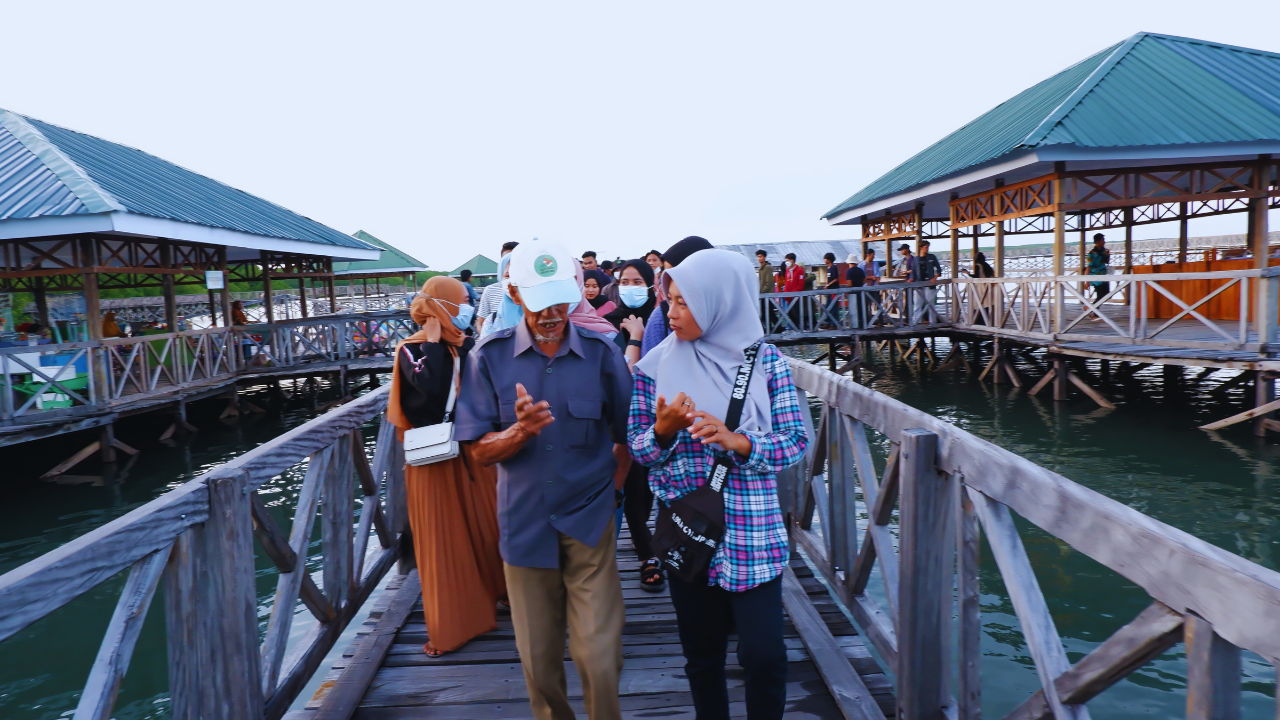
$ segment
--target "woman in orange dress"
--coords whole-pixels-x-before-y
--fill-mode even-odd
[[[405,467],[409,517],[421,586],[429,642],[423,648],[428,655],[439,656],[496,627],[496,602],[506,596],[496,511],[496,472],[473,461],[465,445],[458,457],[438,463]],[[464,333],[469,312],[459,319],[459,309],[467,305],[468,296],[461,282],[441,275],[429,279],[411,305],[410,314],[421,330],[398,345],[386,417],[401,431],[443,422],[456,358],[461,368],[475,341]]]

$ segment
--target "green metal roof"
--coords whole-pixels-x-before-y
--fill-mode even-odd
[[[481,254],[476,256],[449,272],[449,276],[456,276],[460,274],[462,270],[467,269],[471,270],[473,276],[495,276],[497,272],[497,262]]]
[[[881,199],[1019,151],[1058,145],[1097,148],[1158,146],[1280,140],[1280,54],[1167,35],[1141,33],[1096,54],[1022,92],[930,146],[875,181],[823,216],[824,220]]]
[[[360,230],[352,234],[355,238],[382,250],[379,260],[344,262],[333,262],[334,275],[351,275],[385,273],[399,273],[420,272],[428,270],[426,264],[364,231]]]

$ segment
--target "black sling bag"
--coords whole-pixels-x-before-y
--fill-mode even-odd
[[[715,460],[706,483],[668,504],[660,502],[652,544],[658,557],[669,573],[685,582],[706,584],[711,561],[723,538],[725,530],[724,498],[723,491],[731,465],[727,456],[719,456]],[[758,341],[746,350],[744,362],[738,369],[725,419],[726,428],[738,429],[760,345]]]

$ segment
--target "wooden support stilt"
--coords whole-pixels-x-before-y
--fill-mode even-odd
[[[1255,371],[1255,410],[1263,407],[1275,400],[1275,393],[1274,374],[1262,371]],[[1269,430],[1266,415],[1270,413],[1263,411],[1254,419],[1254,434],[1259,437],[1265,437]]]
[[[1064,401],[1068,399],[1069,371],[1064,358],[1056,357],[1053,361],[1055,373],[1054,382],[1054,390],[1053,397],[1054,401]]]
[[[1280,400],[1274,400],[1270,402],[1256,407],[1241,413],[1201,426],[1200,429],[1205,430],[1217,430],[1248,420],[1258,418],[1276,410],[1280,410]]]
[[[117,458],[115,453],[116,447],[116,440],[114,434],[114,426],[110,422],[100,427],[99,447],[101,454],[101,459],[103,463],[114,463]]]
[[[1002,375],[1004,360],[1004,349],[999,338],[994,338],[992,346],[992,360],[988,366],[988,370],[994,370],[992,377],[993,384],[1000,385],[1004,382]]]

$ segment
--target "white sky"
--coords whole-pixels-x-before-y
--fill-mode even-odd
[[[1140,29],[1280,51],[1280,2],[1243,0],[1217,5],[1194,2],[791,2],[568,3],[554,2],[221,2],[217,3],[71,2],[6,14],[8,69],[0,83],[0,107],[137,147],[293,209],[345,232],[363,229],[420,257],[435,269],[450,269],[480,251],[494,258],[501,242],[541,237],[609,255],[634,255],[696,233],[718,244],[855,237],[856,227],[830,227],[818,217],[899,162],[1021,90]],[[1244,216],[1193,221],[1192,234],[1244,232]],[[1150,225],[1138,237],[1171,236],[1175,228]]]

